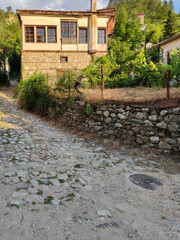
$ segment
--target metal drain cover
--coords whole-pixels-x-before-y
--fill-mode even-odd
[[[158,186],[162,186],[164,184],[162,183],[157,179],[153,177],[147,175],[141,174],[134,174],[129,177],[129,178],[133,183],[143,188],[151,190],[156,190]]]

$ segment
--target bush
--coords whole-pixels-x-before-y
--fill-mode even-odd
[[[37,74],[36,71],[29,79],[25,80],[21,80],[18,86],[16,93],[16,95],[19,99],[19,104],[24,108],[27,110],[34,110],[41,114],[42,115],[48,115],[48,109],[51,108],[55,108],[56,106],[56,100],[54,96],[50,93],[50,88],[47,83],[46,77],[42,74],[41,73]]]
[[[74,71],[69,70],[65,72],[64,72],[63,76],[59,78],[59,79],[56,83],[56,88],[54,89],[62,94],[63,93],[66,98],[67,95],[69,99],[70,98],[73,97],[73,93],[80,93],[78,89],[78,87],[81,83],[81,77],[82,79],[80,72],[77,70],[72,70]]]
[[[93,107],[89,104],[87,104],[86,107],[86,113],[87,115],[91,115],[93,112]]]
[[[10,82],[8,76],[8,74],[4,71],[0,69],[0,86],[10,86]]]
[[[15,47],[11,55],[8,60],[9,61],[10,71],[10,75],[13,77],[17,77],[19,81],[21,74],[21,57],[17,52]]]

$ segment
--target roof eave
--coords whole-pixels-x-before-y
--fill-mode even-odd
[[[103,9],[101,10],[97,10],[96,12],[88,11],[58,11],[40,10],[18,10],[16,11],[19,18],[20,20],[20,16],[23,14],[32,15],[50,15],[67,16],[90,16],[94,14],[97,14],[99,16],[108,16],[110,17],[115,15],[115,9]]]

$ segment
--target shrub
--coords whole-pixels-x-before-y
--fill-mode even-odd
[[[54,96],[50,93],[50,88],[47,83],[46,76],[40,73],[38,74],[35,72],[29,79],[25,80],[21,80],[18,86],[16,93],[16,95],[19,99],[19,104],[24,108],[27,110],[35,110],[42,115],[48,115],[48,109],[51,108],[56,107],[56,100]]]
[[[4,71],[0,69],[0,85],[3,86],[3,85],[6,86],[10,86],[10,82],[8,76],[8,74]]]
[[[89,104],[87,104],[86,107],[86,113],[87,115],[91,115],[93,112],[93,107]]]
[[[73,94],[74,93],[79,93],[78,88],[81,82],[81,75],[79,71],[77,70],[72,70],[74,71],[69,70],[65,72],[64,72],[63,76],[59,78],[60,79],[56,82],[56,86],[55,90],[59,92],[64,94],[64,96],[68,96],[70,99]]]

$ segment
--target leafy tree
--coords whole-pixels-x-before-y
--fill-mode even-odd
[[[0,42],[0,50],[1,48],[0,57],[1,61],[2,59],[4,71],[6,68],[6,58],[10,56],[10,55],[13,50],[16,40],[15,38],[11,32],[9,28],[9,25],[5,24],[6,25],[1,25],[0,28],[0,35],[1,33]]]
[[[113,55],[108,54],[107,56],[104,56],[100,58],[96,58],[88,67],[82,70],[82,74],[83,76],[88,78],[88,82],[85,83],[86,87],[91,87],[91,88],[99,86],[101,83],[101,67],[103,64],[104,70],[104,80],[105,86],[112,87],[113,87],[114,82],[112,78],[110,76],[114,69],[116,69],[118,66],[115,60]]]
[[[138,19],[135,15],[129,16],[125,8],[123,8],[117,13],[116,20],[116,21],[114,29],[114,37],[119,39],[119,41],[131,43],[131,49],[134,49],[140,47],[141,44],[144,40],[144,33],[141,29],[140,19]]]
[[[174,10],[173,0],[170,0],[169,3],[169,8],[172,10]]]
[[[168,17],[165,23],[164,30],[164,39],[166,39],[172,37],[175,33],[175,25],[176,17],[172,10],[170,8],[168,12]]]
[[[151,42],[149,43],[155,44],[159,42],[163,39],[163,25],[152,24],[148,24],[148,26],[146,28],[146,43]]]
[[[1,65],[5,72],[6,66],[6,59],[10,57],[13,53],[13,58],[14,56],[14,51],[16,51],[16,56],[20,55],[21,49],[21,32],[19,22],[17,16],[14,16],[14,12],[13,14],[12,11],[11,7],[7,7],[7,13],[0,9],[0,50],[1,48],[0,55],[0,61]],[[16,62],[13,62],[11,61],[12,64],[16,64]],[[18,56],[15,61],[20,59],[18,58]],[[11,18],[11,21],[9,21],[9,18]],[[12,68],[13,68],[13,66],[9,66]],[[8,12],[8,16],[7,14]]]
[[[160,72],[159,74],[158,68],[155,63],[154,63],[150,60],[147,59],[143,49],[141,51],[137,56],[134,62],[134,72],[136,76],[136,81],[140,83],[139,84],[147,87],[151,87],[158,84],[159,82],[160,76]]]
[[[61,93],[65,93],[65,97],[66,96],[68,92],[68,97],[70,100],[72,93],[76,92],[75,91],[80,93],[77,88],[77,84],[80,85],[81,79],[81,75],[79,71],[75,69],[72,71],[73,70],[69,70],[65,72],[64,72],[63,76],[59,78],[60,79],[56,82],[56,86],[55,90],[61,92]]]

